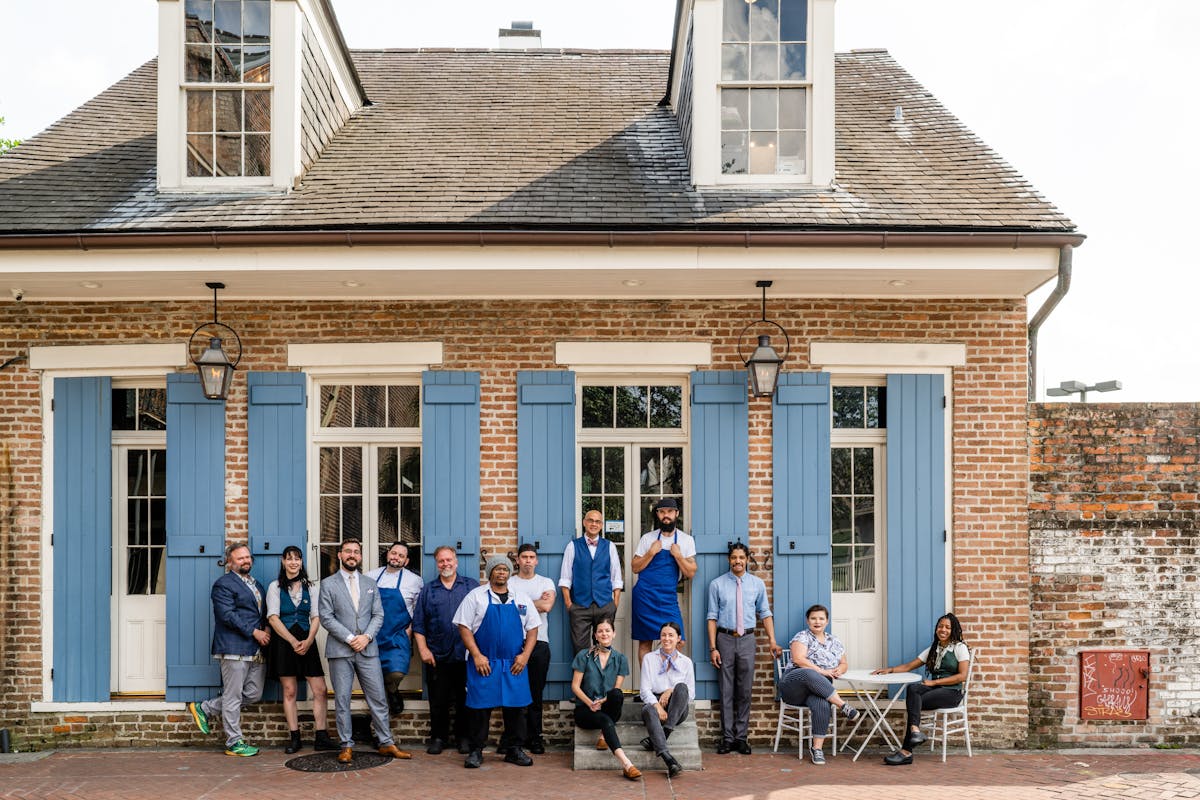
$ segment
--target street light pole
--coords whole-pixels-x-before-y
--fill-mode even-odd
[[[1096,383],[1090,386],[1081,381],[1062,381],[1059,386],[1047,389],[1047,395],[1055,397],[1064,397],[1074,394],[1080,394],[1080,402],[1086,403],[1088,391],[1109,392],[1120,390],[1123,388],[1121,381],[1117,380],[1111,380]]]

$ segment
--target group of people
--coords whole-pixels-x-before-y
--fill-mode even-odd
[[[455,744],[467,768],[480,768],[493,709],[502,708],[504,727],[498,751],[508,763],[529,767],[531,754],[545,753],[541,702],[550,660],[548,615],[558,598],[553,581],[537,573],[538,553],[530,542],[519,546],[515,571],[508,557],[495,555],[486,560],[483,583],[459,574],[455,549],[440,546],[433,555],[438,574],[426,582],[407,568],[408,548],[400,542],[389,548],[386,565],[363,575],[361,542],[347,538],[337,552],[340,570],[316,584],[307,577],[300,548],[288,547],[282,554],[279,576],[266,590],[250,575],[253,558],[246,545],[231,546],[227,553],[228,572],[214,583],[211,594],[215,624],[212,653],[221,668],[222,694],[187,707],[200,730],[208,734],[212,716],[220,716],[228,755],[253,756],[259,751],[244,740],[239,723],[242,706],[260,700],[267,672],[282,684],[284,713],[290,732],[286,753],[301,750],[296,700],[301,677],[313,693],[314,749],[337,750],[340,763],[352,762],[354,739],[350,710],[351,689],[356,676],[367,701],[379,753],[396,758],[412,758],[392,740],[389,715],[404,710],[400,685],[409,669],[413,642],[423,664],[430,712],[427,754],[436,755]],[[667,745],[671,734],[687,717],[696,692],[694,663],[679,649],[685,637],[676,589],[679,579],[696,575],[695,541],[676,526],[679,509],[671,498],[655,504],[656,529],[642,536],[633,554],[632,629],[641,668],[640,713],[647,734],[638,744],[661,758],[671,778],[683,771]],[[624,706],[623,684],[631,669],[627,657],[612,646],[623,578],[616,546],[602,536],[603,516],[593,509],[583,516],[583,534],[566,546],[558,585],[569,620],[574,653],[571,688],[576,726],[600,732],[596,748],[611,750],[629,780],[642,777],[623,749],[616,727]],[[748,572],[749,550],[739,541],[728,548],[729,570],[709,583],[707,613],[708,658],[719,673],[721,736],[716,752],[749,754],[748,725],[759,629],[773,657],[780,657],[764,582]],[[819,604],[806,611],[807,627],[790,640],[791,667],[784,675],[779,690],[788,703],[807,706],[812,714],[811,762],[823,765],[823,734],[837,709],[851,721],[860,713],[841,698],[832,683],[848,669],[844,645],[828,630],[829,611]],[[885,758],[887,765],[912,764],[912,747],[926,740],[919,730],[920,710],[956,706],[970,656],[956,618],[949,613],[938,621],[933,644],[911,662],[877,672],[926,668],[928,679],[908,689],[908,729],[901,749]],[[320,626],[328,632],[326,651],[334,693],[337,743],[326,732],[327,692],[315,639]]]

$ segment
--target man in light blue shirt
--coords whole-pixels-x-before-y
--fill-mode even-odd
[[[783,649],[776,643],[772,615],[763,581],[747,572],[748,550],[745,544],[737,542],[730,546],[728,556],[730,571],[717,577],[709,584],[707,619],[710,661],[719,673],[722,737],[716,752],[723,754],[736,750],[744,755],[752,752],[747,740],[755,655],[755,633],[758,619],[762,620],[772,656],[778,657]]]

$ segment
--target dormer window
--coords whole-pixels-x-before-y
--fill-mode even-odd
[[[809,178],[808,105],[811,85],[808,46],[809,9],[807,0],[723,0],[720,82],[721,129],[720,168],[721,175],[789,176],[792,180]]]
[[[184,29],[184,91],[186,99],[186,175],[190,178],[269,178],[271,165],[271,0],[186,0]]]

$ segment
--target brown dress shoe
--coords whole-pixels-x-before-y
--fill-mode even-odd
[[[344,764],[348,764],[352,762],[353,754],[352,748],[342,748],[337,757],[338,762]]]
[[[384,746],[379,747],[377,752],[381,755],[389,756],[395,759],[411,759],[412,757],[410,753],[399,749],[393,744],[389,744]]]
[[[597,750],[607,750],[608,748],[605,738],[601,735],[597,741],[596,746],[595,746]]]
[[[631,764],[623,769],[623,776],[627,779],[633,781],[637,780],[642,777],[642,772],[635,766]]]

